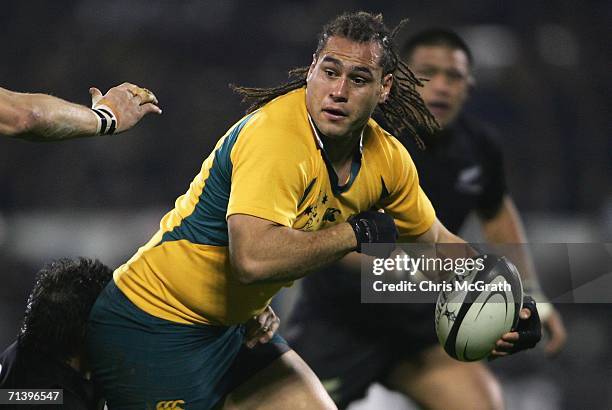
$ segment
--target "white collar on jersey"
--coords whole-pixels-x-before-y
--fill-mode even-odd
[[[309,113],[308,112],[307,116],[312,129],[315,136],[315,138],[320,149],[325,150],[323,142],[319,135],[318,129],[316,127]],[[359,150],[360,154],[363,154],[363,137],[365,126],[364,128],[361,132],[359,146]]]

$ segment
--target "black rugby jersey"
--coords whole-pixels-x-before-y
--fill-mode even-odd
[[[425,139],[427,148],[423,151],[418,148],[412,137],[405,137],[400,140],[407,148],[416,165],[421,186],[432,202],[438,218],[451,232],[457,233],[470,213],[475,211],[485,220],[494,217],[500,208],[506,189],[502,153],[497,142],[498,138],[495,131],[481,122],[462,116],[451,127]]]
[[[63,389],[63,405],[40,404],[32,405],[19,404],[18,408],[24,410],[59,408],[69,410],[86,410],[97,409],[99,400],[96,396],[92,382],[83,378],[81,374],[68,365],[45,354],[27,351],[19,347],[18,343],[14,341],[0,356],[0,389]]]

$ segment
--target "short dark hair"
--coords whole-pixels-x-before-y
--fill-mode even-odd
[[[449,48],[462,50],[467,56],[470,66],[473,66],[473,56],[466,42],[455,32],[451,30],[442,28],[432,28],[417,33],[408,39],[404,44],[400,51],[400,55],[404,61],[409,61],[415,49],[420,46],[444,46]]]
[[[34,287],[29,295],[22,325],[18,337],[18,343],[21,348],[43,352],[62,360],[66,360],[80,352],[85,336],[86,323],[93,304],[100,293],[112,278],[112,270],[99,261],[81,257],[76,259],[70,259],[64,258],[47,263],[36,275]]]

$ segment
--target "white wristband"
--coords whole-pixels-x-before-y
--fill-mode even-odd
[[[116,116],[112,110],[108,106],[104,105],[98,105],[90,109],[95,112],[96,116],[98,122],[97,135],[109,135],[114,133],[116,129],[117,125],[117,120]]]
[[[537,279],[533,278],[523,280],[523,285],[524,293],[529,295],[533,297],[536,302],[538,312],[541,320],[544,321],[551,315],[554,309],[553,305],[550,302],[541,289],[540,285]]]

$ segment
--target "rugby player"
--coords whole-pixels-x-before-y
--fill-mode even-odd
[[[74,259],[61,259],[48,263],[36,274],[34,287],[29,295],[23,320],[17,339],[0,356],[0,389],[63,389],[63,408],[74,410],[103,408],[104,402],[91,380],[84,345],[87,318],[96,298],[112,278],[112,270],[99,261],[81,257]],[[251,348],[260,343],[266,343],[279,326],[279,320],[271,308],[267,307],[262,313],[247,322],[245,346]],[[49,404],[31,405],[17,403],[24,409],[47,409]]]
[[[296,408],[327,409],[336,407],[313,372],[279,335],[275,335],[270,343],[247,350],[242,347],[245,321],[262,310],[281,288],[354,250],[369,252],[368,243],[385,243],[390,253],[397,238],[402,241],[465,243],[438,222],[431,204],[419,185],[416,169],[406,149],[370,117],[377,106],[391,125],[390,130],[397,134],[421,126],[433,131],[435,122],[416,91],[419,82],[398,58],[381,15],[362,12],[343,14],[324,27],[310,66],[293,71],[293,80],[272,89],[235,88],[252,104],[248,114],[229,129],[219,141],[186,192],[162,220],[159,231],[130,260],[115,271],[114,278],[95,303],[90,316],[88,342],[94,377],[101,385],[111,409],[171,408],[207,409],[217,405],[227,408],[272,409]]]
[[[44,94],[31,94],[14,92],[0,87],[0,135],[22,139],[37,141],[52,141],[105,134],[108,135],[125,131],[131,128],[144,116],[149,113],[161,114],[157,99],[153,93],[148,90],[129,83],[124,83],[110,89],[104,96],[99,89],[93,87],[89,90],[92,100],[92,108],[68,102],[59,98]]]
[[[321,379],[338,406],[344,408],[352,401],[364,396],[369,386],[376,381],[406,395],[427,409],[501,408],[503,404],[499,384],[483,363],[461,363],[449,357],[438,343],[434,329],[434,308],[431,304],[360,305],[360,285],[356,279],[360,261],[347,258],[307,277],[302,284],[302,292],[295,306],[287,331],[289,343],[304,359]],[[417,34],[406,42],[400,53],[417,77],[428,79],[419,91],[427,107],[434,115],[443,130],[425,136],[426,150],[420,150],[411,138],[401,138],[419,170],[420,183],[435,207],[438,217],[450,231],[457,233],[470,213],[475,212],[479,217],[485,239],[493,243],[527,243],[521,221],[506,186],[501,151],[490,127],[462,113],[474,81],[472,73],[472,55],[467,45],[456,33],[443,29],[431,29]],[[548,304],[538,303],[542,323],[551,335],[545,349],[551,353],[557,353],[564,344],[565,331],[558,313]],[[524,276],[525,292],[540,295],[535,276]],[[528,255],[522,255],[521,273],[533,273]],[[334,277],[334,286],[329,286],[330,277]]]
[[[47,264],[36,274],[35,284],[28,298],[24,318],[16,341],[7,348],[0,356],[0,389],[63,389],[63,405],[69,409],[97,409],[102,404],[88,375],[86,361],[83,354],[85,326],[90,310],[99,294],[112,278],[112,270],[97,260],[79,259],[60,259]]]

